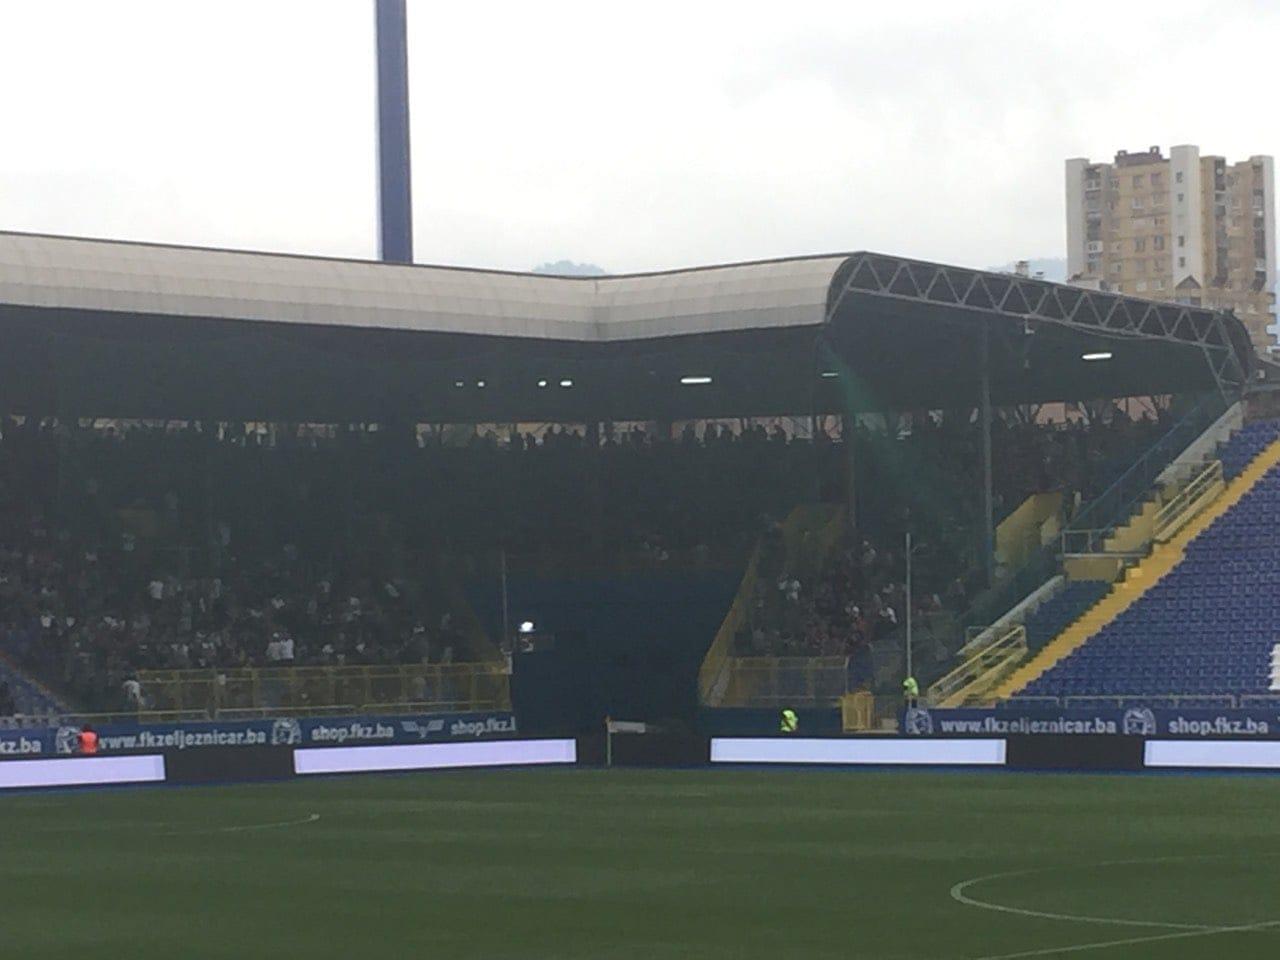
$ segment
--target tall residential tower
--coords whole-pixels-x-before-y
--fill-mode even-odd
[[[1275,322],[1276,243],[1273,159],[1258,155],[1232,165],[1221,157],[1202,156],[1197,146],[1174,146],[1166,159],[1158,146],[1139,153],[1118,152],[1113,163],[1095,163],[1083,158],[1066,160],[1068,278],[1071,283],[1133,295],[1233,310],[1246,326],[1256,348],[1264,353],[1278,341],[1270,328]]]

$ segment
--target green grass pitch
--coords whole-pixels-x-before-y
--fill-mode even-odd
[[[958,960],[1013,957],[1231,959],[1280,957],[1280,781],[1266,778],[1045,776],[794,771],[780,769],[679,771],[519,770],[334,779],[248,786],[0,796],[0,957],[135,960],[187,958],[444,958],[450,960],[660,960],[664,958]]]

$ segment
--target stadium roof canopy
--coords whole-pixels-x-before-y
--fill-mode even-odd
[[[411,416],[426,421],[616,420],[777,414],[970,406],[978,402],[985,354],[994,404],[1243,388],[1253,361],[1245,329],[1230,313],[1137,299],[1034,280],[867,253],[805,257],[624,276],[576,278],[9,233],[0,233],[0,408],[9,412],[339,421]],[[1082,358],[1110,353],[1103,363]]]

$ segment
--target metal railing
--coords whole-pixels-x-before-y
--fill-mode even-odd
[[[488,661],[479,663],[325,667],[294,667],[160,671],[141,671],[139,675],[147,714],[194,712],[209,717],[264,715],[311,714],[381,710],[381,705],[413,704],[418,711],[500,710],[510,708],[510,679],[505,662]]]
[[[1113,481],[1110,486],[1086,505],[1070,524],[1072,529],[1109,528],[1132,513],[1133,504],[1146,493],[1165,468],[1223,414],[1229,406],[1228,401],[1215,391],[1206,396],[1198,403],[1164,435]]]
[[[722,706],[834,706],[847,691],[848,679],[848,658],[844,656],[822,657],[733,657],[728,660],[728,679]]]
[[[1061,552],[1064,557],[1106,556],[1116,558],[1139,558],[1145,556],[1144,551],[1116,551],[1107,548],[1107,542],[1115,535],[1116,527],[1102,529],[1072,529],[1063,531],[1061,535]]]
[[[966,660],[985,649],[1006,632],[1015,629],[1017,624],[1010,622],[1000,624],[978,625],[972,625],[965,628],[965,643],[956,653],[957,659]]]
[[[1070,708],[1109,707],[1121,708],[1132,705],[1157,706],[1167,704],[1174,708],[1240,709],[1251,707],[1280,708],[1280,693],[1274,694],[1234,694],[1206,695],[1167,694],[1088,695],[1050,696],[1014,696],[1001,701],[1001,706],[1050,707]]]
[[[1056,696],[1030,695],[1016,695],[1001,700],[996,706],[1044,706],[1048,707],[1061,706],[1061,698]]]
[[[1154,519],[1152,540],[1156,542],[1166,542],[1179,531],[1219,494],[1224,485],[1222,461],[1215,460],[1188,482],[1181,491],[1159,510]]]
[[[1077,530],[1098,531],[1112,531],[1131,516],[1134,503],[1144,495],[1167,466],[1172,462],[1224,413],[1231,404],[1216,391],[1203,397],[1155,443],[1113,481],[1099,496],[1092,499],[1072,519],[1063,537]],[[996,621],[1020,600],[1059,571],[1061,543],[1055,542],[1040,549],[1006,579],[983,592],[973,600],[961,622],[975,623]]]
[[[213,721],[233,721],[271,719],[285,717],[336,717],[402,715],[432,713],[467,712],[472,709],[466,701],[455,704],[425,704],[420,702],[390,703],[379,702],[355,705],[223,709],[213,712],[202,710],[143,710],[132,712],[18,714],[14,716],[0,718],[0,729],[16,729],[46,726],[75,725],[104,725],[118,723],[172,724]],[[490,709],[510,709],[494,707]]]
[[[1013,625],[996,635],[990,644],[983,647],[958,666],[929,687],[927,693],[929,704],[936,706],[948,706],[960,704],[969,696],[990,689],[1014,666],[1025,658],[1028,650],[1025,628],[1021,625]]]
[[[955,653],[958,659],[966,660],[986,646],[990,638],[990,634],[993,629],[991,625],[982,626],[978,625],[971,625],[965,628],[965,644]]]
[[[699,670],[698,685],[700,702],[707,705],[717,705],[723,697],[727,685],[733,646],[737,632],[748,624],[763,556],[763,545],[757,542],[730,607],[705,655]]]

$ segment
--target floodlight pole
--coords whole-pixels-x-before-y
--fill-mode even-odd
[[[406,0],[376,0],[376,29],[379,207],[379,258],[385,262],[408,264],[413,262],[407,31]]]
[[[912,539],[910,531],[906,531],[905,538],[906,574],[905,579],[905,649],[906,677],[913,677],[912,644],[913,640],[912,635]]]
[[[513,638],[510,629],[507,566],[507,559],[504,545],[500,550],[501,611],[502,621],[502,644],[513,642]]]

